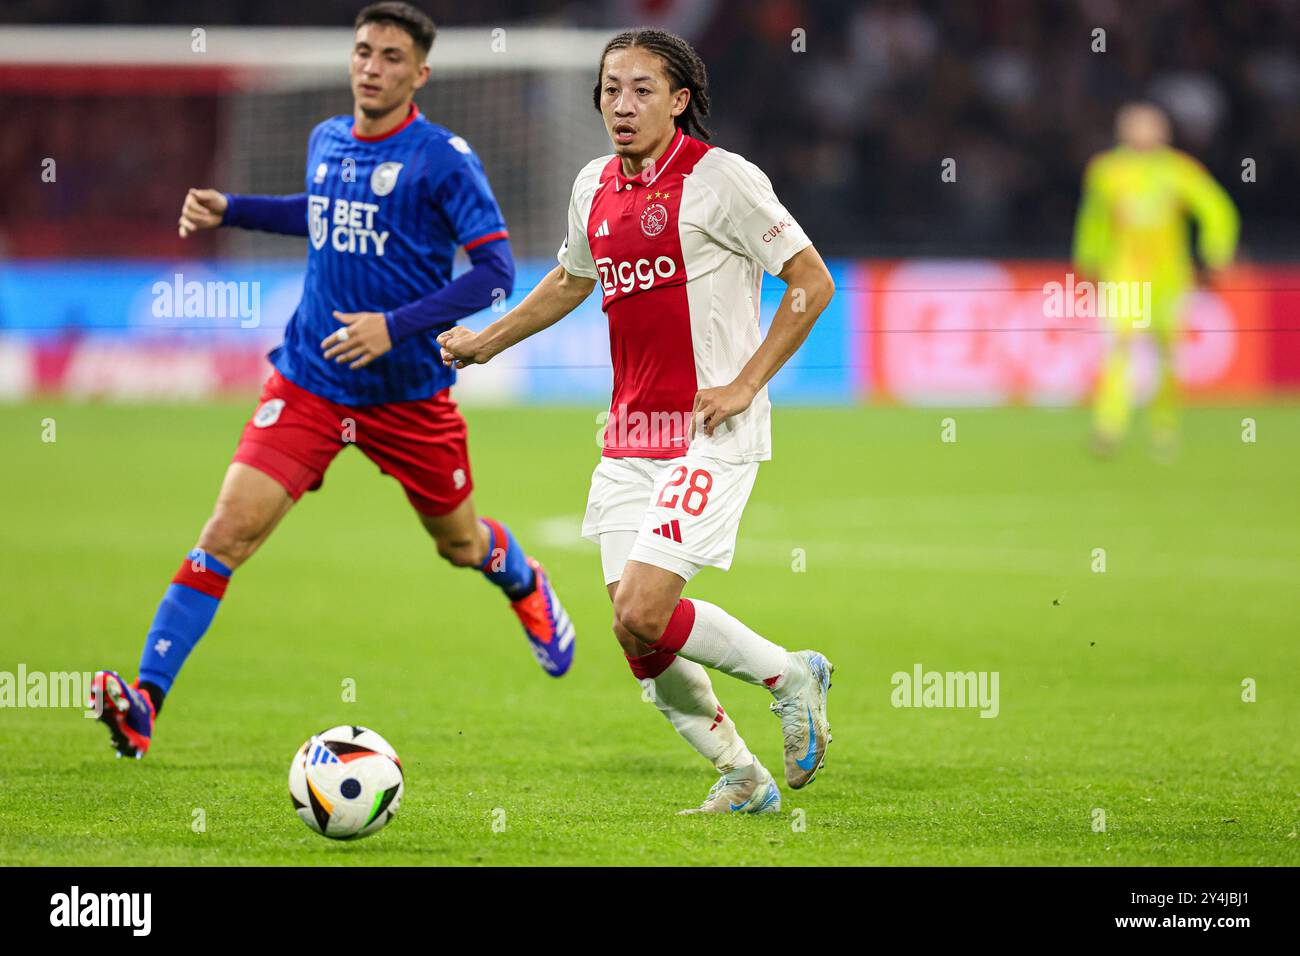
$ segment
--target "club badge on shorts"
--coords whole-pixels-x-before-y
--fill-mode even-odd
[[[269,427],[277,422],[285,405],[285,400],[277,398],[269,400],[259,407],[253,419],[253,425],[258,428],[265,428]]]
[[[384,162],[375,168],[370,179],[370,185],[374,194],[381,197],[390,194],[395,187],[398,176],[404,164],[396,162]]]

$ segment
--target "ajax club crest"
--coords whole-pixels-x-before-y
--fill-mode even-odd
[[[392,192],[396,184],[398,175],[403,167],[403,163],[393,162],[385,162],[376,167],[371,176],[370,185],[373,192],[376,196],[385,196]]]
[[[653,203],[645,208],[641,215],[640,223],[643,234],[650,239],[663,232],[667,225],[669,216],[666,207],[659,203]]]

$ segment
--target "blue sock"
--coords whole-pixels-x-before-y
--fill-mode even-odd
[[[164,595],[146,638],[139,666],[140,681],[155,684],[165,693],[170,691],[172,684],[189,654],[209,627],[233,572],[212,556],[196,548],[188,554]]]
[[[532,592],[535,586],[535,575],[533,569],[528,565],[525,553],[506,526],[490,518],[479,519],[489,531],[489,545],[487,557],[480,568],[486,578],[501,589],[511,601],[516,601]]]

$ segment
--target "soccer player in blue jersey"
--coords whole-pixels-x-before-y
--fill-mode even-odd
[[[274,368],[227,472],[211,516],[161,601],[147,636],[134,685],[112,670],[95,674],[91,704],[100,708],[118,755],[142,757],[151,743],[154,721],[184,661],[209,627],[235,569],[249,559],[302,494],[320,487],[330,462],[346,444],[355,443],[381,470],[397,479],[443,558],[455,566],[477,568],[507,596],[541,667],[554,676],[564,675],[572,661],[574,630],[542,566],[528,557],[504,523],[475,516],[464,420],[448,394],[455,375],[441,362],[436,334],[513,290],[514,270],[505,224],[478,159],[464,139],[422,117],[412,95],[427,82],[435,24],[407,2],[382,2],[366,7],[356,18],[350,69],[354,114],[327,119],[309,137],[305,193],[288,196],[232,196],[209,189],[190,189],[179,221],[181,237],[198,230],[230,225],[309,238],[304,294],[281,343],[269,356]],[[455,248],[464,246],[473,267],[455,279],[450,278]]]

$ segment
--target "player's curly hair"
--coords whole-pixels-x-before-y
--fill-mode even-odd
[[[619,33],[606,44],[599,61],[597,78],[593,91],[593,104],[599,112],[606,58],[613,51],[635,47],[644,49],[659,56],[664,63],[671,90],[687,89],[691,92],[687,106],[675,119],[675,124],[689,135],[705,140],[710,138],[709,130],[703,125],[702,118],[709,114],[708,77],[703,61],[687,41],[677,35],[658,29],[640,28]]]

